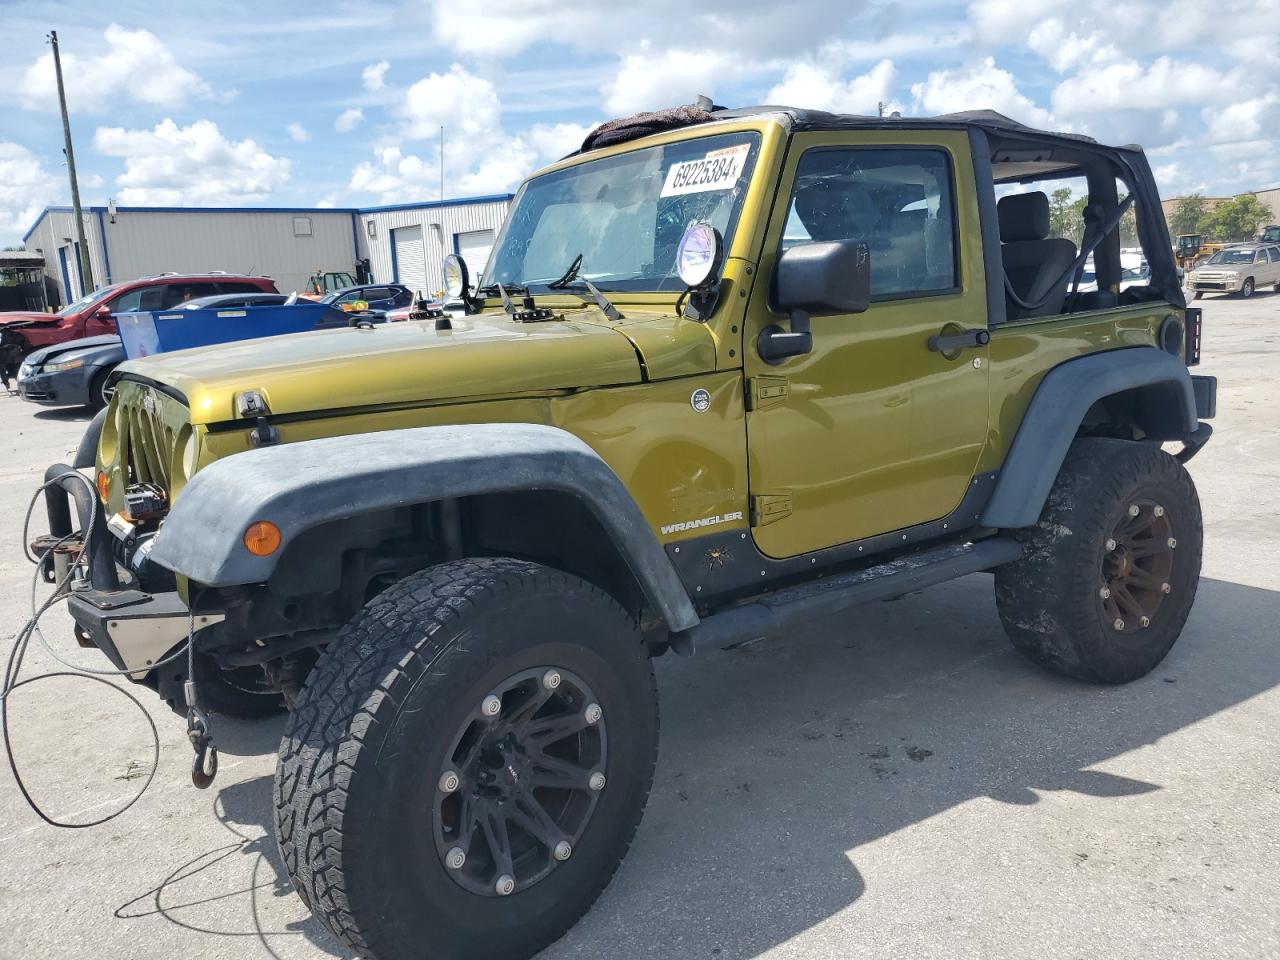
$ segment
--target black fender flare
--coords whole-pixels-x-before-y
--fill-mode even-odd
[[[1199,422],[1192,378],[1180,358],[1153,347],[1136,347],[1091,354],[1064,362],[1047,373],[1036,390],[1000,472],[995,488],[980,521],[984,527],[1009,529],[1035,525],[1070,446],[1088,410],[1100,399],[1135,388],[1157,388],[1160,406],[1151,412],[1158,421],[1149,432],[1155,440],[1189,440],[1199,430],[1209,429]]]
[[[575,495],[593,512],[630,568],[647,597],[672,631],[687,629],[699,620],[685,589],[644,516],[618,476],[584,441],[562,429],[538,424],[507,423],[412,428],[313,440],[260,448],[218,460],[197,472],[181,491],[154,542],[151,560],[202,585],[219,587],[266,582],[292,539],[321,523],[381,509],[466,496],[522,490],[551,490]],[[261,519],[279,526],[283,545],[267,558],[250,554],[242,540],[246,527]]]
[[[108,411],[111,407],[107,406],[100,410],[94,415],[81,439],[71,465],[75,468],[96,468],[96,459],[100,438]]]

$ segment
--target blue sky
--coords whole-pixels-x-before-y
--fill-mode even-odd
[[[1147,146],[1164,195],[1233,193],[1280,184],[1280,0],[1074,0],[976,0],[972,4],[748,0],[718,5],[659,0],[624,5],[612,0],[456,0],[450,3],[255,3],[215,0],[198,4],[0,0],[0,28],[8,41],[0,81],[10,97],[0,121],[0,244],[15,243],[46,203],[67,203],[68,193],[46,32],[60,32],[83,202],[180,205],[360,205],[433,199],[439,195],[439,127],[445,125],[445,192],[457,196],[508,191],[535,168],[573,149],[590,127],[610,117],[691,100],[702,92],[727,105],[770,102],[865,113],[883,102],[909,116],[990,107],[1022,121]]]

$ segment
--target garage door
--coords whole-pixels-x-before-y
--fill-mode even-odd
[[[395,257],[395,281],[403,284],[415,293],[421,291],[430,297],[431,292],[428,288],[426,280],[425,251],[423,229],[421,225],[392,230],[392,240]]]
[[[458,253],[465,261],[473,283],[477,283],[484,272],[495,241],[494,230],[482,230],[457,234],[455,240]]]

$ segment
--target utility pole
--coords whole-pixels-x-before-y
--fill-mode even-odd
[[[85,288],[81,292],[82,296],[95,288],[83,220],[74,157],[72,140],[61,65],[58,39],[56,31],[49,31],[48,40],[52,46],[65,145],[64,149],[67,162],[73,210],[76,226],[81,271]]]
[[[442,203],[445,199],[444,190],[444,143],[445,127],[441,124],[440,131],[440,156],[439,160],[440,184],[440,199]]]

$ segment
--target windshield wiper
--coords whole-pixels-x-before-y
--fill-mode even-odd
[[[524,297],[529,295],[529,291],[527,286],[515,285],[509,285],[504,288],[500,283],[493,283],[482,286],[476,288],[476,293],[481,296],[489,297],[490,296],[499,295],[501,290],[505,289],[511,293]]]
[[[623,316],[601,291],[585,277],[579,279],[586,286],[598,306],[605,314],[608,320],[615,322],[621,320]],[[569,267],[559,279],[546,285],[549,290],[567,289],[577,279],[583,260],[583,256],[580,252],[575,258]]]
[[[565,289],[577,276],[583,260],[583,256],[580,252],[575,258],[568,269],[559,279],[546,285],[548,289]]]

